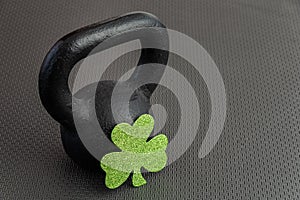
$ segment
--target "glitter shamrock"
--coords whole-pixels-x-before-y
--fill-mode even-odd
[[[113,143],[121,149],[121,152],[113,152],[105,155],[101,160],[101,167],[106,173],[105,184],[108,188],[113,189],[117,188],[127,180],[131,173],[133,173],[132,180],[133,186],[138,187],[147,183],[141,172],[142,167],[150,172],[157,172],[161,170],[165,167],[167,160],[166,150],[168,143],[168,139],[164,134],[160,134],[147,141],[154,127],[154,120],[152,116],[148,114],[144,114],[137,119],[132,126],[126,123],[121,123],[115,126],[112,132],[111,137]]]

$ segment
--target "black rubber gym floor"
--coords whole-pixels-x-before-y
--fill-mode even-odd
[[[300,2],[296,0],[189,0],[159,0],[155,1],[137,0],[106,0],[72,1],[68,0],[36,1],[23,1],[12,0],[0,2],[0,51],[0,75],[1,79],[0,90],[1,97],[0,104],[0,199],[231,199],[300,199],[300,29]],[[139,188],[133,188],[129,181],[116,190],[105,189],[103,174],[84,170],[76,165],[65,153],[60,139],[59,124],[50,117],[41,104],[38,93],[38,76],[41,64],[47,52],[56,41],[66,34],[80,27],[131,11],[145,11],[155,14],[169,28],[185,33],[201,44],[208,52],[216,63],[223,78],[226,90],[227,106],[227,115],[223,132],[218,142],[209,155],[202,159],[198,159],[198,152],[207,129],[210,117],[210,101],[208,92],[203,79],[188,71],[190,64],[176,56],[170,57],[170,65],[182,69],[187,79],[197,81],[195,89],[200,98],[201,121],[198,133],[193,143],[183,156],[159,173],[146,175],[147,185]],[[114,65],[129,65],[136,62],[137,55],[132,53],[115,62]],[[121,67],[116,67],[117,71],[106,72],[108,77],[123,73]],[[154,98],[164,100],[159,91],[164,88],[159,88]],[[164,128],[172,133],[172,123]],[[176,115],[177,110],[171,110],[169,115]]]

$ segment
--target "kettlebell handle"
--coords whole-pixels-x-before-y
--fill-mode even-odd
[[[150,63],[157,63],[165,65],[167,64],[169,54],[167,50],[169,44],[166,30],[162,29],[151,31],[151,37],[138,38],[126,37],[117,37],[116,41],[113,37],[132,31],[139,31],[139,29],[155,27],[165,27],[156,17],[150,14],[149,13],[132,13],[100,23],[93,24],[77,30],[61,38],[50,50],[43,61],[39,76],[39,92],[42,103],[50,115],[63,126],[75,130],[72,112],[72,95],[68,85],[69,74],[76,63],[88,56],[94,48],[103,45],[102,50],[110,48],[115,45],[124,43],[136,39],[140,40],[142,48],[150,42],[156,43],[156,46],[162,46],[156,49],[146,48],[142,49],[138,64],[130,79],[134,81],[134,78],[142,75],[143,71],[139,69],[139,65]],[[147,69],[147,76],[156,76],[160,79],[164,71],[164,67],[158,71],[153,71],[150,75]],[[151,94],[155,89],[156,85],[147,88]],[[110,38],[115,42],[104,42]]]

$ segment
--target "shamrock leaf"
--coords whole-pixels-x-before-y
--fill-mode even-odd
[[[161,170],[165,167],[167,160],[167,156],[165,151],[167,147],[168,141],[167,137],[163,134],[160,134],[148,141],[147,141],[154,127],[154,120],[152,116],[148,114],[144,114],[137,119],[132,126],[126,123],[122,123],[115,126],[112,132],[111,136],[113,143],[121,149],[121,152],[113,152],[105,155],[101,160],[101,167],[106,173],[105,183],[108,188],[113,189],[118,187],[126,181],[130,175],[130,173],[133,173],[132,182],[133,186],[137,187],[146,184],[146,181],[140,172],[142,167],[151,172],[157,172]]]

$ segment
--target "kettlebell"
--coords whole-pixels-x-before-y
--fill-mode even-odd
[[[83,144],[78,134],[74,121],[74,117],[83,123],[89,124],[89,116],[93,116],[93,108],[96,112],[96,117],[105,136],[109,139],[112,130],[116,124],[111,108],[113,106],[118,107],[118,116],[123,122],[134,121],[141,115],[148,113],[151,106],[150,102],[150,98],[163,74],[168,60],[169,54],[167,50],[169,44],[167,32],[164,25],[154,15],[143,12],[135,12],[90,25],[79,29],[66,35],[56,42],[46,55],[42,64],[39,76],[39,93],[41,101],[47,111],[60,125],[62,143],[66,152],[76,163],[85,168],[94,169],[99,169],[99,160],[94,157]],[[94,84],[88,85],[81,89],[73,96],[69,88],[68,81],[71,70],[77,63],[90,55],[94,54],[93,49],[97,48],[99,52],[117,45],[137,39],[141,42],[141,54],[138,63],[129,79],[120,83],[123,89],[121,93],[116,95],[122,96],[135,82],[138,78],[152,76],[154,80],[153,83],[144,85],[135,90],[130,99],[129,106],[129,115],[125,113],[126,108],[121,98],[111,106],[112,92],[118,81],[110,80],[100,81]],[[72,109],[74,102],[73,97],[77,97],[75,102],[82,104],[84,109],[77,110]],[[158,48],[147,48],[150,44],[155,44]],[[155,63],[162,67],[150,67]],[[141,68],[143,64],[147,64],[147,68]],[[147,28],[157,28],[161,29],[152,29],[147,32]]]

